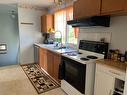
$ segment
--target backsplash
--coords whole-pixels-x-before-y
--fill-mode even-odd
[[[109,43],[111,42],[111,32],[91,32],[93,31],[89,32],[84,32],[88,30],[85,29],[85,31],[82,29],[80,29],[79,38],[79,40],[83,39],[86,40],[99,41],[100,41],[101,38],[105,38],[105,41]]]
[[[111,21],[110,25],[111,23],[110,27],[94,27],[84,28],[80,28],[79,39],[80,41],[80,39],[91,40],[98,41],[102,38],[105,38],[106,42],[110,43],[110,48],[119,49],[123,52],[126,50],[127,50],[127,43],[126,45],[127,37],[127,16],[118,16],[116,17],[111,17]]]

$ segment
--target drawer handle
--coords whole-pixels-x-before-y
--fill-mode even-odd
[[[121,74],[114,72],[110,70],[108,71],[119,76],[121,75]]]

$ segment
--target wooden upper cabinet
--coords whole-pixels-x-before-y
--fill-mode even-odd
[[[123,11],[124,9],[124,4],[125,0],[102,0],[101,9],[101,14],[108,15],[113,14],[117,14]]]
[[[125,0],[124,3],[124,11],[127,12],[127,0]]]
[[[78,1],[74,2],[73,8],[74,6],[74,19],[78,19],[86,17],[95,16],[100,15],[100,8],[101,0],[76,0]]]
[[[54,28],[54,15],[50,14],[46,15],[43,15],[41,18],[41,31],[44,32],[49,32],[47,31],[51,28]]]

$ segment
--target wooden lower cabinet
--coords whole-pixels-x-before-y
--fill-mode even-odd
[[[53,78],[54,76],[53,71],[54,65],[53,60],[54,62],[53,53],[49,51],[48,50],[47,57],[47,70],[48,74],[50,74]]]
[[[60,81],[58,78],[59,69],[59,65],[61,62],[61,55],[57,54],[54,54],[54,61],[53,59],[54,65],[53,71],[54,73],[54,77],[59,83]]]
[[[39,56],[40,56],[39,60],[39,64],[46,72],[47,70],[47,50],[42,48],[40,48],[39,51]]]
[[[39,63],[42,68],[51,76],[57,81],[60,82],[60,80],[58,78],[59,69],[59,65],[61,62],[61,55],[50,51],[42,48],[40,48],[40,56],[39,60],[40,58],[40,63]]]

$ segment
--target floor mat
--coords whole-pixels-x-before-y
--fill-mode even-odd
[[[43,93],[50,90],[54,89],[58,87],[60,87],[59,83],[58,83],[51,77],[40,68],[39,65],[35,64],[29,64],[25,65],[22,65],[22,67],[24,71],[35,88],[37,90],[38,94]]]

